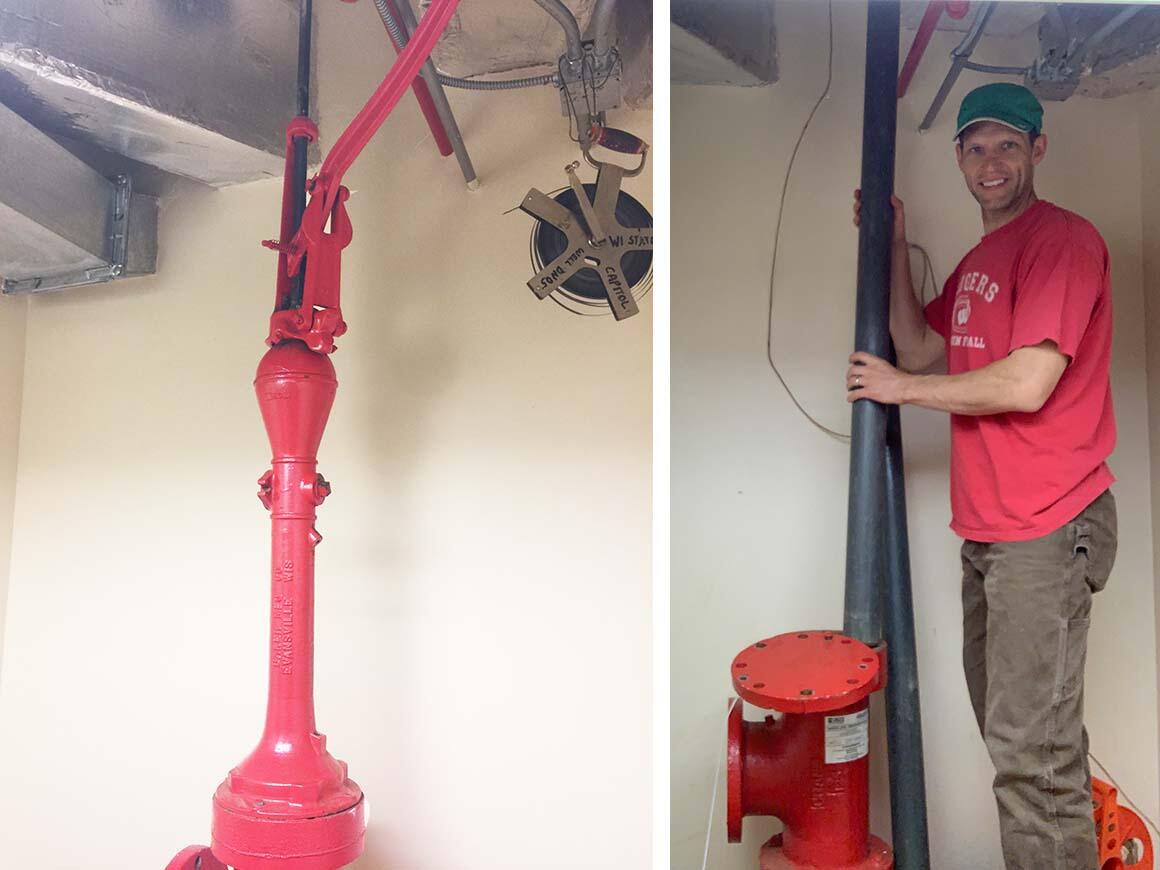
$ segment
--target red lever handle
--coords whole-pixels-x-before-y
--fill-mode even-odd
[[[322,211],[329,215],[343,176],[408,89],[453,16],[459,0],[435,0],[422,18],[411,40],[398,56],[390,72],[339,138],[324,160],[316,179],[316,185],[326,197]]]
[[[622,130],[594,125],[590,133],[592,143],[619,153],[628,154],[643,154],[647,149],[647,144],[641,138]]]
[[[406,48],[399,53],[392,68],[374,93],[344,131],[326,157],[318,173],[308,184],[310,199],[294,237],[287,243],[284,238],[274,245],[285,258],[286,276],[298,274],[305,257],[302,304],[297,310],[276,310],[271,318],[271,330],[266,342],[273,345],[285,339],[301,339],[316,353],[331,353],[334,348],[333,339],[346,331],[339,305],[341,251],[351,241],[352,229],[343,203],[350,193],[341,183],[342,177],[409,88],[454,14],[459,0],[434,0],[420,22]],[[280,278],[279,303],[284,298],[286,282]],[[293,138],[293,125],[287,136]]]

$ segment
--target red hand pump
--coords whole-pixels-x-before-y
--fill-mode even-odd
[[[409,87],[452,16],[459,0],[435,0],[385,79],[339,139],[308,186],[310,197],[299,226],[295,226],[295,139],[317,139],[317,129],[307,116],[298,116],[288,125],[281,240],[264,243],[280,252],[275,307],[267,340],[270,347],[258,366],[255,389],[272,450],[272,468],[261,477],[259,494],[272,519],[269,687],[265,729],[254,751],[227,775],[213,797],[213,847],[191,846],[172,859],[167,870],[224,870],[226,863],[239,870],[336,870],[354,861],[362,853],[365,831],[365,801],[360,787],[348,777],[346,765],[328,753],[325,736],[316,730],[313,695],[314,549],[322,539],[314,527],[317,508],[330,493],[330,486],[317,471],[317,454],[337,388],[336,372],[328,356],[335,348],[334,339],[346,331],[339,303],[341,253],[353,236],[344,204],[350,193],[341,183],[344,174]],[[302,299],[293,298],[300,278]]]

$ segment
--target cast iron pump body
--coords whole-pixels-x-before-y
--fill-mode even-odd
[[[259,479],[259,498],[272,514],[269,679],[266,725],[257,747],[226,776],[213,797],[212,847],[191,846],[173,858],[169,870],[314,870],[337,870],[355,861],[363,851],[366,821],[365,800],[360,787],[348,777],[346,765],[328,753],[325,737],[316,729],[313,696],[314,547],[322,540],[315,527],[316,509],[330,493],[330,485],[317,471],[317,454],[338,384],[329,355],[335,348],[334,339],[346,331],[339,303],[341,253],[353,238],[342,177],[416,77],[455,10],[458,0],[434,0],[386,78],[340,137],[307,187],[311,198],[303,211],[299,208],[306,142],[317,139],[317,129],[306,115],[289,122],[280,240],[264,243],[279,252],[276,303],[267,340],[270,347],[259,364],[254,386],[272,450],[272,468]]]

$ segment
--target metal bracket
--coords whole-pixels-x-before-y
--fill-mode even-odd
[[[108,282],[125,274],[128,257],[129,240],[129,215],[132,196],[132,182],[128,175],[119,175],[113,179],[113,192],[108,224],[108,265],[55,275],[35,277],[17,280],[5,279],[0,287],[4,294],[9,295],[38,291],[58,290],[78,286]]]

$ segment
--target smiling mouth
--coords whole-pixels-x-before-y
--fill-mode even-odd
[[[1007,179],[1004,178],[1000,179],[994,179],[980,182],[980,187],[990,190],[1003,186],[1007,183]]]

